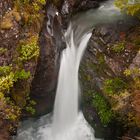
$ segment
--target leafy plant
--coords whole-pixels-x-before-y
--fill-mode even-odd
[[[94,106],[97,110],[102,123],[105,125],[106,125],[111,121],[113,117],[113,113],[109,107],[105,99],[100,95],[96,93],[93,97],[93,104]]]

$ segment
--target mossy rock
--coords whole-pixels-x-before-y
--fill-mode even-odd
[[[7,18],[5,19],[1,22],[0,27],[2,29],[11,29],[9,28],[13,27],[13,23],[11,19]]]
[[[20,82],[16,83],[16,84],[11,92],[12,96],[12,97],[16,103],[19,107],[24,108],[26,104],[26,98],[28,97],[30,90],[30,89],[29,85],[27,81],[24,81]]]

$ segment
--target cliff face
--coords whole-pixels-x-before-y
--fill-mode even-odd
[[[60,60],[60,53],[65,47],[62,31],[67,28],[68,22],[73,15],[79,11],[86,10],[90,8],[97,8],[102,0],[95,1],[93,0],[61,0],[47,1],[47,3],[43,0],[22,2],[19,0],[12,1],[6,0],[1,0],[0,3],[0,113],[3,115],[0,115],[0,140],[5,140],[10,139],[10,136],[16,134],[16,130],[19,120],[32,115],[40,115],[52,111],[53,106]],[[114,120],[118,122],[116,127],[123,126],[122,133],[130,131],[126,136],[133,134],[133,136],[137,136],[139,132],[138,129],[140,120],[139,103],[138,99],[140,91],[139,77],[140,57],[139,53],[140,39],[140,25],[138,21],[131,24],[120,22],[114,24],[104,24],[96,27],[91,38],[80,69],[80,77],[83,87],[83,110],[87,119],[92,125],[96,124],[95,128],[99,129],[106,125],[110,126],[106,132],[103,128],[101,131],[105,131],[107,140],[111,139],[115,135],[123,135],[111,128]],[[102,136],[98,130],[99,135],[96,133],[97,136]]]
[[[83,92],[83,110],[85,115],[87,119],[91,124],[95,124],[95,129],[97,129],[97,136],[102,135],[98,132],[101,126],[105,125],[105,130],[101,129],[101,133],[108,139],[115,139],[115,136],[120,136],[127,132],[126,136],[130,136],[134,137],[139,135],[139,126],[140,118],[138,109],[139,101],[138,97],[140,92],[139,82],[140,70],[139,72],[140,64],[140,58],[139,49],[140,45],[139,42],[140,38],[139,37],[140,30],[139,22],[136,23],[132,22],[123,22],[119,23],[114,24],[104,24],[99,26],[94,30],[84,57],[82,63],[80,71],[80,77],[82,82]],[[106,125],[111,126],[107,129]],[[98,114],[94,113],[97,111]]]
[[[0,140],[6,139],[10,139],[10,135],[16,134],[16,128],[21,117],[27,116],[30,114],[34,114],[34,108],[35,102],[30,99],[30,88],[31,84],[36,68],[38,57],[40,52],[38,43],[39,33],[41,29],[43,16],[44,11],[42,10],[45,3],[40,3],[40,2],[32,4],[19,1],[19,0],[12,1],[6,0],[2,0],[0,3],[0,107],[0,113],[1,111],[0,120]]]

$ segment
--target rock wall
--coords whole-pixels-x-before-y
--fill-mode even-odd
[[[126,131],[130,131],[125,135],[134,137],[139,135],[139,124],[135,125],[136,121],[139,122],[137,117],[138,113],[134,107],[133,109],[133,95],[138,96],[139,88],[136,83],[139,82],[139,55],[139,48],[140,44],[138,43],[139,37],[139,22],[125,22],[121,21],[121,22],[110,24],[104,24],[97,27],[95,29],[89,43],[84,57],[82,63],[80,70],[80,78],[82,82],[81,84],[83,89],[83,99],[82,97],[83,102],[82,107],[83,105],[83,110],[87,120],[92,124],[96,131],[95,135],[98,137],[105,137],[106,140],[113,140],[118,138],[116,137],[122,136]],[[128,77],[127,70],[131,73]],[[131,72],[135,69],[138,72]],[[133,113],[133,119],[130,117]],[[135,74],[135,78],[131,75]],[[132,68],[131,66],[135,66]]]

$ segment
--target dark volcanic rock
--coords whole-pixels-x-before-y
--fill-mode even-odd
[[[36,71],[35,76],[35,77],[32,83],[31,94],[33,98],[37,101],[37,107],[36,105],[37,110],[37,114],[40,114],[45,113],[51,111],[50,109],[52,109],[54,102],[54,93],[56,86],[58,70],[59,70],[59,62],[60,52],[63,46],[62,35],[61,21],[61,17],[55,13],[57,12],[56,8],[50,5],[47,9],[47,15],[44,21],[44,23],[40,36],[40,54]]]

